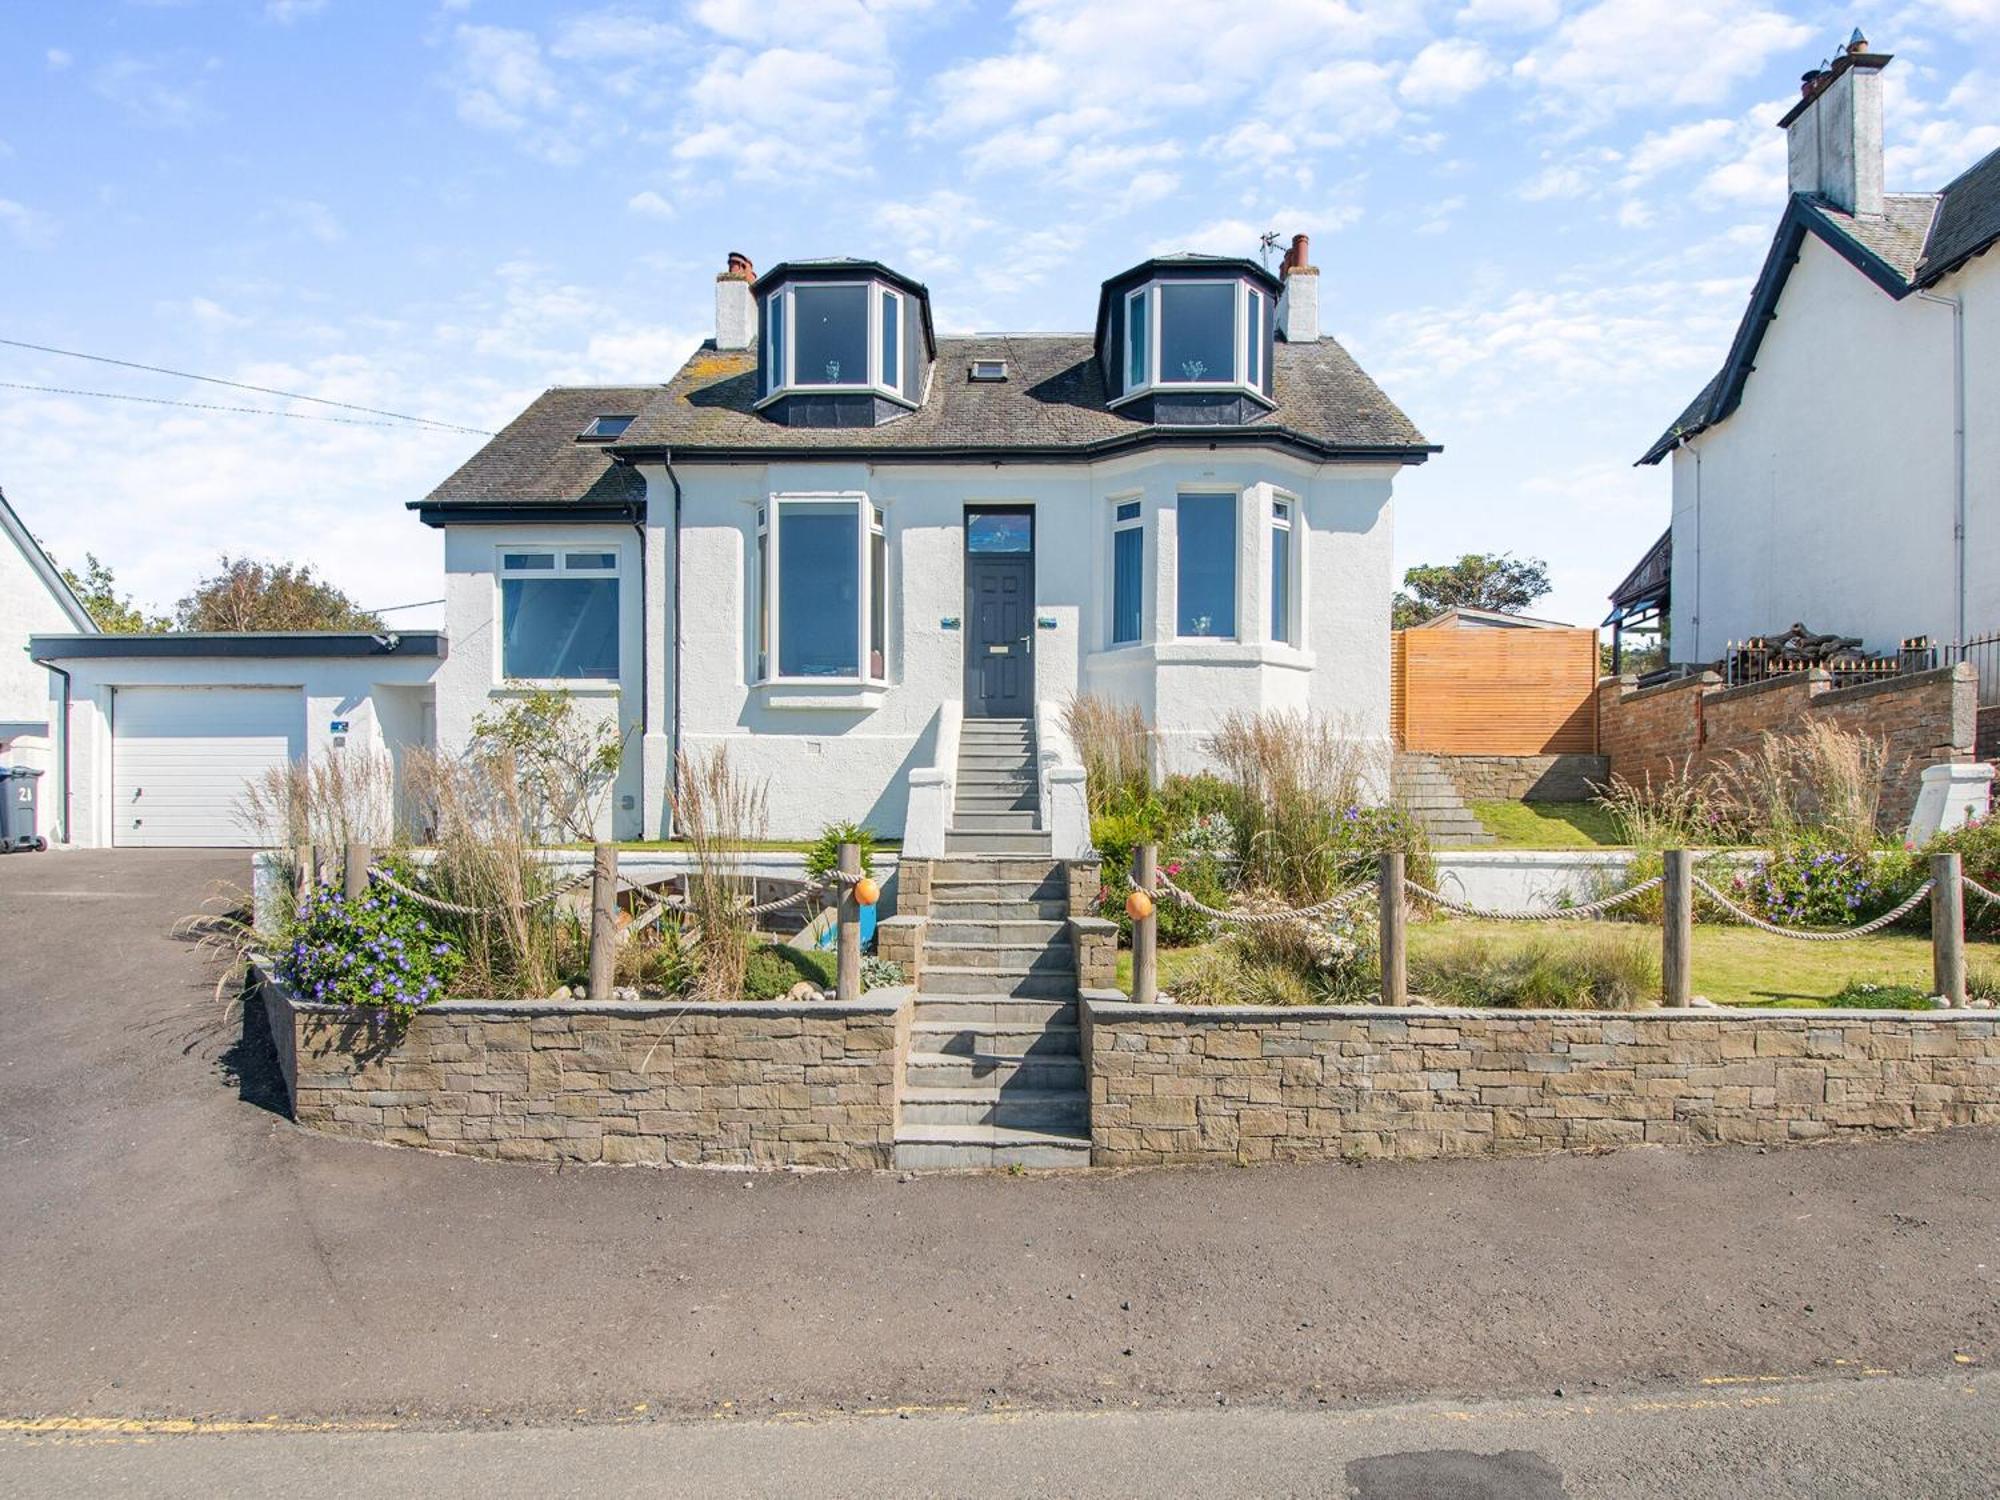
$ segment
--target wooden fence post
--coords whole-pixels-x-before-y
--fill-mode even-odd
[[[853,881],[862,874],[859,845],[852,842],[841,842],[838,847],[838,868],[842,875],[838,903],[836,998],[843,1003],[857,1002],[861,995],[861,961],[860,908]]]
[[[1692,865],[1690,852],[1684,849],[1669,849],[1664,853],[1662,964],[1662,1005],[1669,1008],[1687,1008],[1692,1002]]]
[[[593,847],[592,887],[588,985],[590,999],[602,1002],[613,998],[616,938],[617,849],[614,843],[596,842]]]
[[[1133,919],[1133,982],[1132,997],[1135,1003],[1150,1004],[1157,1001],[1157,846],[1151,843],[1139,845],[1135,855],[1134,889],[1144,891],[1156,904],[1146,917]]]
[[[1960,854],[1951,852],[1931,856],[1931,877],[1934,883],[1931,898],[1933,957],[1933,991],[1955,1009],[1966,1004],[1966,963],[1964,943],[1964,895]]]
[[[366,843],[357,841],[346,844],[343,877],[343,892],[348,900],[358,900],[365,896],[369,886],[368,874],[372,861],[372,848]]]
[[[1404,1006],[1408,1000],[1407,965],[1407,894],[1405,884],[1405,854],[1400,851],[1385,851],[1380,855],[1378,869],[1379,937],[1382,1003],[1391,1006]]]

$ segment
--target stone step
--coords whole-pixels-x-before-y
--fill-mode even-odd
[[[1047,1054],[1008,1056],[962,1052],[913,1052],[906,1058],[904,1092],[919,1088],[969,1088],[1046,1091],[1082,1091],[1085,1085],[1081,1057]]]
[[[964,1027],[971,1025],[996,1024],[1015,1029],[1053,1024],[1076,1025],[1078,1001],[1049,998],[986,995],[982,996],[920,995],[913,1002],[912,1021]]]
[[[902,1130],[918,1133],[928,1126],[989,1124],[1020,1129],[1069,1132],[1088,1129],[1088,1097],[1080,1090],[1036,1090],[973,1087],[906,1089],[901,1106]]]
[[[935,924],[991,924],[997,922],[1057,922],[1067,918],[1067,897],[1046,897],[1026,899],[998,899],[964,898],[942,901],[933,896],[930,920]]]
[[[1043,943],[1015,944],[987,941],[942,943],[932,940],[927,933],[924,950],[924,970],[963,968],[989,969],[1012,974],[1040,973],[1075,974],[1074,956],[1067,938]]]
[[[1016,1167],[1029,1168],[1081,1168],[1090,1165],[1090,1144],[1087,1128],[1064,1132],[1027,1130],[989,1124],[927,1125],[899,1131],[895,1147],[895,1165],[901,1169],[968,1170]]]
[[[974,855],[948,855],[932,862],[933,888],[957,884],[994,881],[1044,883],[1059,887],[1064,884],[1065,870],[1063,865],[1047,856]]]
[[[931,962],[927,953],[922,970],[922,992],[928,995],[1008,995],[1064,999],[1073,998],[1078,990],[1075,968],[1067,966],[1059,970],[1019,972],[1000,965],[946,965]]]
[[[1035,759],[1032,752],[995,749],[961,753],[957,765],[958,777],[986,773],[1031,776],[1035,775]]]
[[[947,832],[993,832],[997,833],[1036,832],[1037,812],[1033,807],[1016,811],[997,811],[969,809],[961,805],[954,809],[953,821]]]
[[[927,952],[932,944],[942,950],[959,944],[996,942],[1013,945],[1039,945],[1067,939],[1067,922],[1059,919],[993,919],[961,920],[956,917],[946,918],[934,908],[925,935]]]
[[[956,793],[954,803],[955,818],[961,822],[967,813],[978,815],[1017,812],[1033,815],[1039,812],[1039,799],[1035,788],[990,788],[961,786]]]
[[[1079,1032],[1076,1024],[1023,1021],[969,1022],[912,1020],[910,1034],[911,1055],[922,1054],[979,1058],[1079,1057]]]
[[[946,830],[946,854],[1048,854],[1052,846],[1051,836],[1045,832],[1022,830],[1009,832],[953,827]]]

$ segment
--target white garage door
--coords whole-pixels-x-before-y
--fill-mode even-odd
[[[283,767],[304,751],[304,696],[299,688],[233,688],[166,687],[116,689],[113,702],[114,844],[127,847],[244,847],[258,842],[254,832],[241,821],[241,803],[246,786],[274,767]]]

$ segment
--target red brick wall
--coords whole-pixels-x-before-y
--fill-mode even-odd
[[[1724,688],[1711,672],[1642,690],[1630,679],[1604,679],[1598,688],[1599,739],[1613,775],[1636,784],[1673,776],[1689,763],[1697,773],[1731,762],[1737,752],[1755,749],[1764,734],[1795,732],[1813,717],[1884,742],[1888,768],[1880,816],[1885,830],[1901,828],[1914,805],[1921,770],[1928,765],[1973,759],[1977,727],[1977,682],[1973,667],[1961,665],[1836,690],[1825,672],[1799,674],[1736,688]]]

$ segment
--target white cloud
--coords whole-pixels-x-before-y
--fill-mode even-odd
[[[266,18],[285,25],[325,10],[327,0],[266,0],[264,11]]]
[[[0,198],[0,227],[17,243],[29,249],[45,249],[55,241],[55,221],[48,215],[11,199]]]
[[[1518,189],[1517,196],[1527,201],[1535,202],[1583,197],[1592,190],[1592,179],[1583,167],[1574,162],[1558,162],[1544,167]]]
[[[49,48],[45,54],[45,62],[48,69],[53,72],[63,71],[70,67],[74,60],[71,53],[61,48]]]
[[[1510,30],[1533,30],[1552,25],[1561,15],[1561,0],[1471,0],[1457,15],[1456,22],[1460,27],[1487,27]]]
[[[1773,130],[1747,144],[1734,159],[1715,168],[1703,178],[1695,194],[1697,201],[1722,201],[1753,204],[1770,204],[1774,209],[1782,206],[1788,198],[1789,181],[1786,139],[1782,133]]]
[[[344,238],[344,231],[337,217],[326,204],[312,199],[286,199],[275,200],[274,211],[301,233],[322,244],[333,244]]]
[[[675,218],[676,211],[672,203],[656,191],[648,189],[629,197],[626,206],[628,210],[643,217],[659,220]]]
[[[1484,46],[1461,38],[1431,42],[1414,57],[1397,88],[1402,98],[1418,107],[1454,104],[1490,82],[1501,69]]]
[[[1813,33],[1807,25],[1751,0],[1602,0],[1563,21],[1548,43],[1523,57],[1513,66],[1515,77],[1536,87],[1542,108],[1588,123],[1599,123],[1622,109],[1712,105],[1726,99],[1738,84],[1759,74],[1774,53],[1805,46]],[[1687,39],[1697,39],[1691,56]]]
[[[119,106],[132,120],[147,126],[184,129],[206,121],[211,116],[204,99],[204,74],[219,66],[212,60],[201,64],[182,56],[166,59],[146,59],[122,54],[98,68],[91,85],[100,96]]]
[[[1686,123],[1665,130],[1650,132],[1626,154],[1625,177],[1628,186],[1636,186],[1663,172],[1710,160],[1724,152],[1739,133],[1738,122],[1724,118],[1711,118]]]

